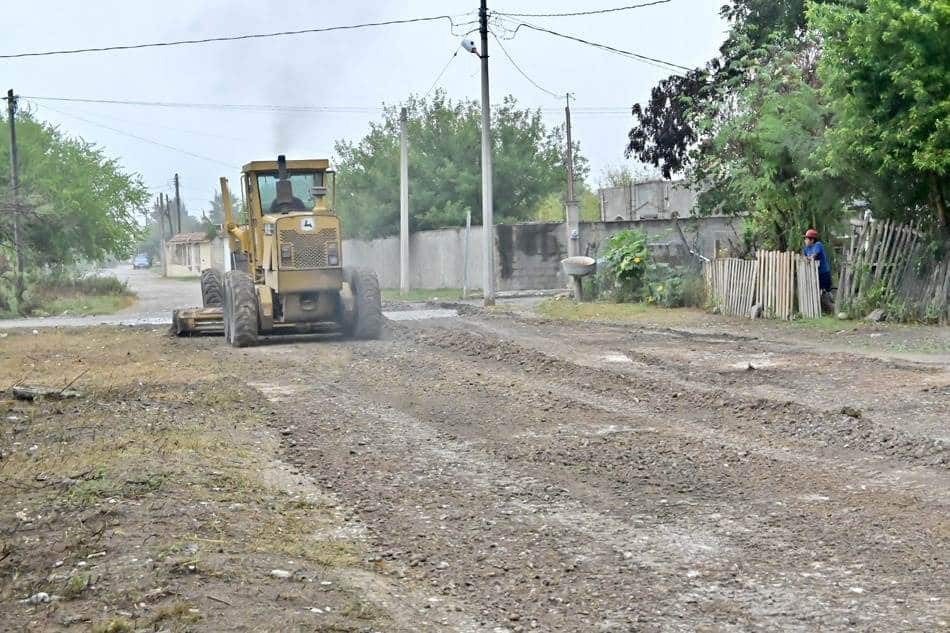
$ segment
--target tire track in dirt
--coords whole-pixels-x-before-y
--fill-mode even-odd
[[[835,469],[833,460],[801,463],[776,458],[801,449],[799,437],[752,436],[745,444],[724,446],[716,434],[694,437],[681,427],[702,413],[694,404],[660,389],[638,389],[613,400],[586,384],[566,396],[548,381],[564,367],[526,354],[469,355],[467,351],[398,331],[393,341],[351,347],[353,359],[329,380],[288,404],[299,427],[291,453],[326,485],[332,485],[369,526],[388,570],[460,600],[466,613],[479,615],[484,626],[501,621],[514,630],[536,623],[546,630],[579,630],[601,625],[608,631],[640,626],[652,630],[693,630],[703,625],[742,631],[754,624],[790,630],[882,622],[910,631],[937,625],[941,596],[932,590],[947,578],[939,564],[941,509],[921,506],[906,485],[895,491],[863,485],[852,471]],[[702,548],[690,548],[693,540],[713,547],[704,559]],[[320,364],[304,352],[301,367]],[[927,568],[937,585],[919,577]]]

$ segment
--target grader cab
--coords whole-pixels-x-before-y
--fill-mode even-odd
[[[383,320],[378,279],[373,272],[343,266],[341,222],[334,212],[334,175],[326,159],[289,160],[282,155],[275,161],[254,161],[243,166],[241,182],[246,220],[239,225],[235,220],[227,179],[221,178],[224,226],[230,248],[229,270],[206,269],[201,276],[203,307],[175,310],[173,317],[176,333],[223,332],[227,342],[236,347],[254,346],[262,335],[289,333],[338,333],[355,338],[377,338],[382,334]]]

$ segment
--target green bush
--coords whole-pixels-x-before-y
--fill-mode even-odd
[[[705,288],[702,278],[695,272],[654,261],[647,246],[647,237],[645,232],[627,229],[608,238],[601,266],[591,282],[591,289],[600,296],[618,301],[640,301],[666,307],[702,306],[705,300]]]
[[[650,255],[647,246],[647,237],[644,232],[631,229],[626,229],[613,235],[608,238],[603,260],[607,278],[614,283],[608,292],[617,300],[629,300],[635,297],[641,292],[644,278],[647,272]]]

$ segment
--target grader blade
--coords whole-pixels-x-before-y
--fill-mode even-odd
[[[224,333],[223,312],[222,307],[214,307],[198,308],[180,308],[173,311],[173,325],[176,335],[180,336],[192,334],[211,334],[220,335]]]

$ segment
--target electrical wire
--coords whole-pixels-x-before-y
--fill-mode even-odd
[[[504,54],[518,72],[530,83],[539,90],[555,98],[560,98],[562,95],[557,94],[543,87],[525,73],[508,52],[496,34],[491,30],[492,35]]]
[[[323,106],[301,105],[267,104],[236,104],[200,103],[145,101],[81,98],[67,97],[53,97],[22,95],[21,98],[37,101],[47,101],[136,106],[239,111],[252,112],[308,112],[345,114],[352,113],[370,113],[381,112],[383,108],[362,106]]]
[[[55,109],[48,106],[42,106],[46,109],[64,116],[72,118],[100,128],[150,144],[154,145],[195,158],[225,166],[232,169],[240,169],[240,167],[232,164],[198,154],[151,139],[134,134],[82,117]]]
[[[609,13],[630,10],[662,4],[668,3],[672,0],[653,0],[655,1],[638,4],[622,6],[621,7],[601,9],[586,11],[559,13],[513,13],[494,11],[494,15],[514,17],[572,17],[604,14]]]
[[[200,136],[238,142],[247,143],[253,142],[252,139],[231,136],[202,131],[163,125],[151,121],[147,122],[139,120],[133,120],[109,115],[110,122],[128,123],[133,125],[144,126],[172,131],[184,134]],[[62,114],[75,114],[96,118],[97,114],[76,110],[71,112]]]
[[[438,83],[441,79],[452,63],[458,55],[460,48],[461,47],[457,47],[448,61],[445,65],[441,70],[425,94],[424,93],[423,99],[426,99],[429,95],[435,88]]]
[[[524,22],[520,22],[514,29],[512,33],[512,38],[517,34],[518,30],[522,27],[570,40],[640,61],[666,70],[681,71],[690,71],[694,69],[688,67],[660,59],[621,49],[608,45],[595,42],[571,35],[562,33],[534,25]]]
[[[453,33],[457,27],[473,23],[456,24],[453,16],[445,15],[435,16],[390,20],[357,24],[284,31],[224,36],[206,38],[153,42],[147,43],[44,51],[8,54],[0,54],[0,59],[9,59],[102,52],[134,50],[139,49],[177,46],[256,39],[260,39],[349,30],[443,20],[448,20]]]

